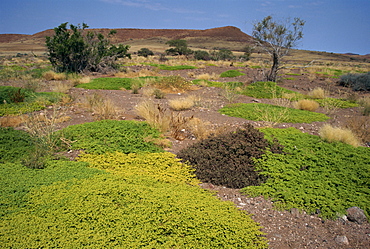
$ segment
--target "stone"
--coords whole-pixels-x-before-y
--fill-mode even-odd
[[[349,242],[347,237],[345,236],[336,236],[335,241],[336,243],[340,244],[349,245]]]
[[[367,218],[363,210],[358,207],[351,207],[346,210],[347,212],[347,219],[350,221],[355,222],[359,224],[363,224],[363,223],[367,222]]]

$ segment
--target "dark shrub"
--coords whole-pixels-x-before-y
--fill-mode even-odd
[[[351,88],[355,91],[370,91],[370,72],[366,72],[368,73],[358,74],[346,74],[341,76],[339,83],[342,86],[349,87]]]
[[[233,188],[240,188],[252,185],[259,185],[266,180],[264,176],[259,175],[254,166],[253,158],[260,158],[268,147],[275,153],[282,153],[282,147],[276,143],[270,144],[264,137],[263,133],[257,130],[251,125],[245,125],[242,129],[238,129],[237,131],[224,134],[201,141],[191,146],[180,151],[178,157],[187,162],[195,167],[197,176],[201,181]]]
[[[152,51],[147,48],[142,48],[137,52],[138,56],[141,56],[146,57],[154,55],[153,51]]]

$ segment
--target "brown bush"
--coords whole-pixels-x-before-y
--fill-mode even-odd
[[[357,147],[361,144],[359,140],[356,136],[350,129],[346,128],[334,127],[329,124],[326,124],[320,128],[319,133],[320,137],[324,140],[328,142],[340,142],[344,143]]]

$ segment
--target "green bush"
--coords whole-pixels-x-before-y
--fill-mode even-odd
[[[243,129],[239,129],[235,132],[232,132],[203,140],[184,149],[179,152],[178,157],[187,162],[195,167],[197,177],[202,181],[233,188],[240,188],[251,185],[260,185],[266,178],[258,174],[255,170],[253,158],[259,158],[268,147],[274,152],[278,152],[282,149],[276,144],[271,144],[263,138],[263,134],[250,125],[246,125]]]
[[[249,85],[239,93],[241,94],[256,98],[265,98],[269,99],[276,98],[280,98],[282,97],[284,93],[289,94],[294,93],[298,96],[299,94],[293,91],[283,88],[279,86],[274,82],[256,82]]]
[[[273,122],[280,123],[311,123],[317,121],[325,121],[329,119],[325,114],[296,109],[260,103],[239,103],[235,104],[231,104],[220,109],[219,113],[234,117],[238,117],[243,118],[248,120],[259,121]]]
[[[235,55],[234,57],[233,52],[227,49],[221,49],[217,51],[212,51],[210,54],[212,60],[217,61],[222,60],[226,61],[229,60],[233,60],[235,59]]]
[[[275,129],[267,128],[261,130],[267,139],[273,138],[278,140],[284,147],[285,154],[273,154],[268,152],[259,159],[256,160],[256,168],[260,170],[262,175],[268,179],[265,183],[260,186],[245,187],[244,192],[256,196],[262,195],[266,197],[271,197],[277,207],[285,209],[296,208],[304,210],[310,213],[319,213],[321,217],[332,218],[337,218],[337,214],[345,214],[346,209],[353,206],[357,206],[364,210],[368,218],[370,213],[370,193],[369,189],[370,181],[370,173],[369,169],[370,155],[370,149],[365,147],[355,147],[341,143],[326,143],[317,136],[306,134],[294,128],[282,129]]]
[[[29,134],[23,131],[17,130],[12,129],[14,128],[6,128],[0,127],[0,163],[11,162],[15,162],[20,160],[27,155],[29,151],[33,145],[30,141],[31,139]]]
[[[181,184],[171,184],[158,181],[147,177],[135,176],[124,178],[107,174],[85,179],[75,179],[33,189],[26,197],[28,202],[25,207],[18,211],[3,217],[0,226],[0,244],[7,248],[120,248],[249,248],[257,249],[266,248],[267,244],[258,225],[246,214],[238,210],[229,202],[222,202],[213,196],[213,194],[198,187]]]
[[[227,71],[226,71],[220,74],[220,77],[235,77],[244,75],[246,75],[238,70],[229,70]]]
[[[66,72],[79,73],[84,71],[97,72],[105,72],[106,70],[117,69],[118,65],[116,61],[119,58],[130,57],[130,54],[128,54],[129,46],[120,44],[118,46],[114,45],[102,34],[97,34],[92,31],[84,31],[89,26],[84,23],[80,26],[70,25],[68,30],[67,25],[68,23],[63,23],[54,29],[54,35],[50,37],[46,36],[46,46],[48,50],[49,59],[54,69],[58,72]],[[109,37],[117,32],[113,30],[109,33]]]
[[[87,153],[96,154],[103,154],[107,152],[114,152],[116,151],[124,153],[153,152],[162,152],[162,149],[150,142],[144,142],[147,137],[160,139],[160,132],[150,127],[146,122],[130,121],[103,120],[94,122],[70,126],[56,133],[56,135],[71,141],[76,141],[71,144],[71,149],[76,150],[83,150]]]
[[[198,50],[194,51],[194,59],[199,60],[204,60],[206,61],[211,59],[209,53],[207,51],[201,50]]]
[[[351,88],[355,91],[370,91],[370,72],[366,72],[368,73],[358,74],[346,74],[341,76],[339,83],[342,87],[343,86]]]

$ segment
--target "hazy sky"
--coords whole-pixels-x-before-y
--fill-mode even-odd
[[[254,22],[261,20],[269,14],[280,21],[290,17],[299,17],[307,22],[304,28],[304,37],[297,48],[310,50],[343,53],[349,52],[363,54],[370,54],[370,0],[272,0],[268,1],[262,0],[0,0],[0,34],[10,33],[23,34],[32,34],[59,26],[59,24],[66,22],[77,24],[84,22],[92,28],[143,28],[204,29],[226,26],[234,26],[239,28],[250,36]]]

